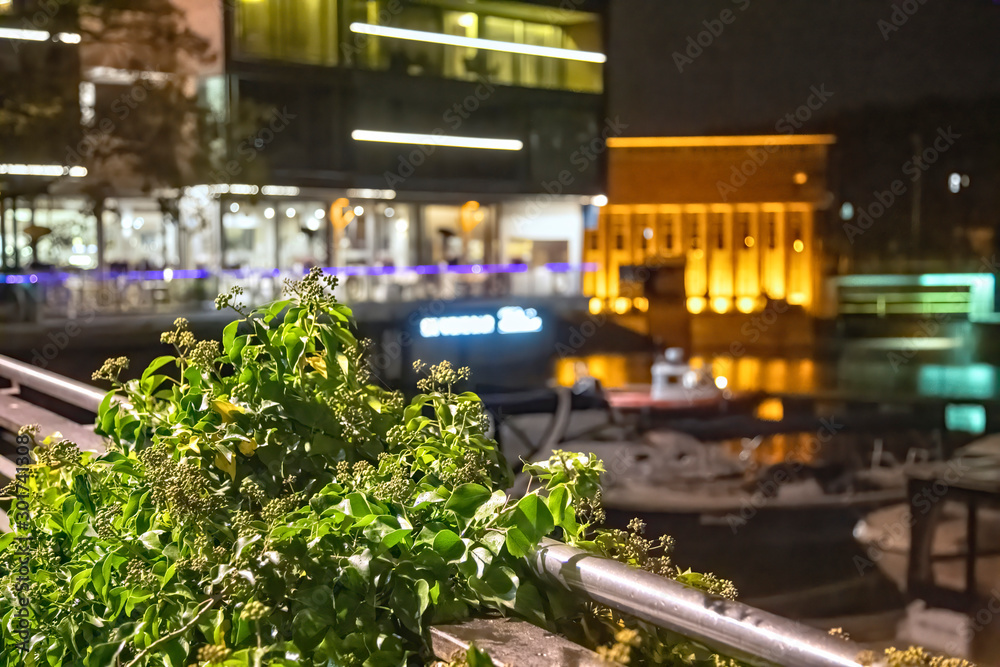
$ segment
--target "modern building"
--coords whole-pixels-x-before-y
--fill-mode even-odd
[[[582,282],[583,221],[604,189],[603,139],[616,132],[604,113],[604,21],[600,2],[429,0],[244,0],[218,5],[179,0],[189,25],[215,57],[136,68],[134,57],[123,57],[100,45],[81,44],[80,140],[69,141],[58,166],[89,166],[104,126],[147,113],[162,81],[181,76],[206,113],[191,122],[192,163],[180,171],[175,188],[130,174],[126,164],[107,165],[114,179],[91,166],[86,177],[48,182],[45,197],[6,188],[7,251],[23,259],[7,269],[42,263],[80,275],[112,269],[191,277],[260,282],[260,298],[269,298],[277,278],[315,265],[338,268],[353,300],[397,298],[414,292],[419,276],[442,273],[431,293],[495,294],[516,291],[579,295]],[[30,251],[24,249],[23,230],[31,223],[52,230]],[[0,31],[1,41],[25,37]]]

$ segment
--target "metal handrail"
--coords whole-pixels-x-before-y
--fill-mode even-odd
[[[715,597],[666,578],[547,539],[530,558],[530,563],[539,574],[554,580],[574,593],[695,640],[712,649],[759,667],[859,667],[858,656],[864,650],[856,643],[832,636],[822,631],[741,603]]]
[[[0,376],[8,379],[18,385],[31,388],[70,405],[97,413],[100,405],[107,393],[89,385],[5,356],[0,355]]]

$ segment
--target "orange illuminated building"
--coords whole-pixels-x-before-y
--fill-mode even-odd
[[[826,196],[827,149],[836,141],[832,135],[778,135],[768,136],[609,138],[609,204],[601,209],[596,229],[585,231],[585,261],[595,263],[599,270],[586,276],[585,291],[593,298],[592,311],[600,307],[620,313],[627,299],[641,310],[645,303],[640,287],[622,282],[620,268],[683,263],[686,308],[693,314],[738,312],[749,313],[763,309],[769,299],[786,301],[812,314],[817,308],[820,248],[813,224]]]

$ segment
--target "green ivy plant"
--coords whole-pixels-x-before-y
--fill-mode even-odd
[[[16,531],[33,537],[31,588],[19,590],[12,569],[13,533],[0,536],[0,589],[3,627],[12,630],[18,595],[28,598],[33,628],[25,653],[5,631],[0,665],[105,667],[282,666],[397,667],[431,662],[429,626],[483,614],[508,614],[572,634],[595,646],[626,638],[632,664],[737,665],[681,638],[646,629],[639,639],[620,633],[624,619],[541,587],[523,558],[550,535],[722,595],[734,594],[727,583],[674,568],[667,555],[650,556],[656,545],[641,538],[638,524],[629,531],[600,531],[600,462],[594,458],[559,452],[549,461],[527,467],[537,482],[521,499],[508,497],[512,471],[486,432],[488,422],[477,395],[455,391],[469,373],[445,362],[430,368],[412,400],[378,386],[369,378],[362,345],[354,338],[351,311],[331,297],[333,279],[314,269],[304,280],[288,284],[289,298],[249,312],[237,303],[239,290],[220,297],[216,305],[235,309],[241,317],[225,328],[222,343],[196,340],[184,319],[162,338],[176,353],[156,359],[136,379],[120,380],[128,359],[110,359],[94,376],[114,386],[100,408],[96,430],[109,440],[107,453],[82,452],[66,441],[37,445],[32,473],[20,489],[30,497],[31,517],[16,524]],[[489,659],[476,653],[479,666]]]

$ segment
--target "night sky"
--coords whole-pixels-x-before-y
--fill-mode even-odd
[[[797,132],[833,131],[837,114],[869,108],[911,108],[933,97],[964,103],[1000,95],[1000,5],[987,0],[802,0],[615,0],[611,1],[609,110],[629,124],[627,136],[680,135],[774,132],[777,121],[807,101],[813,87],[833,93]],[[689,40],[707,29],[703,22],[707,20],[719,35],[701,35],[703,46],[690,48],[693,62],[680,62],[684,72],[678,72],[675,51],[688,57]],[[896,23],[891,23],[897,5]]]

